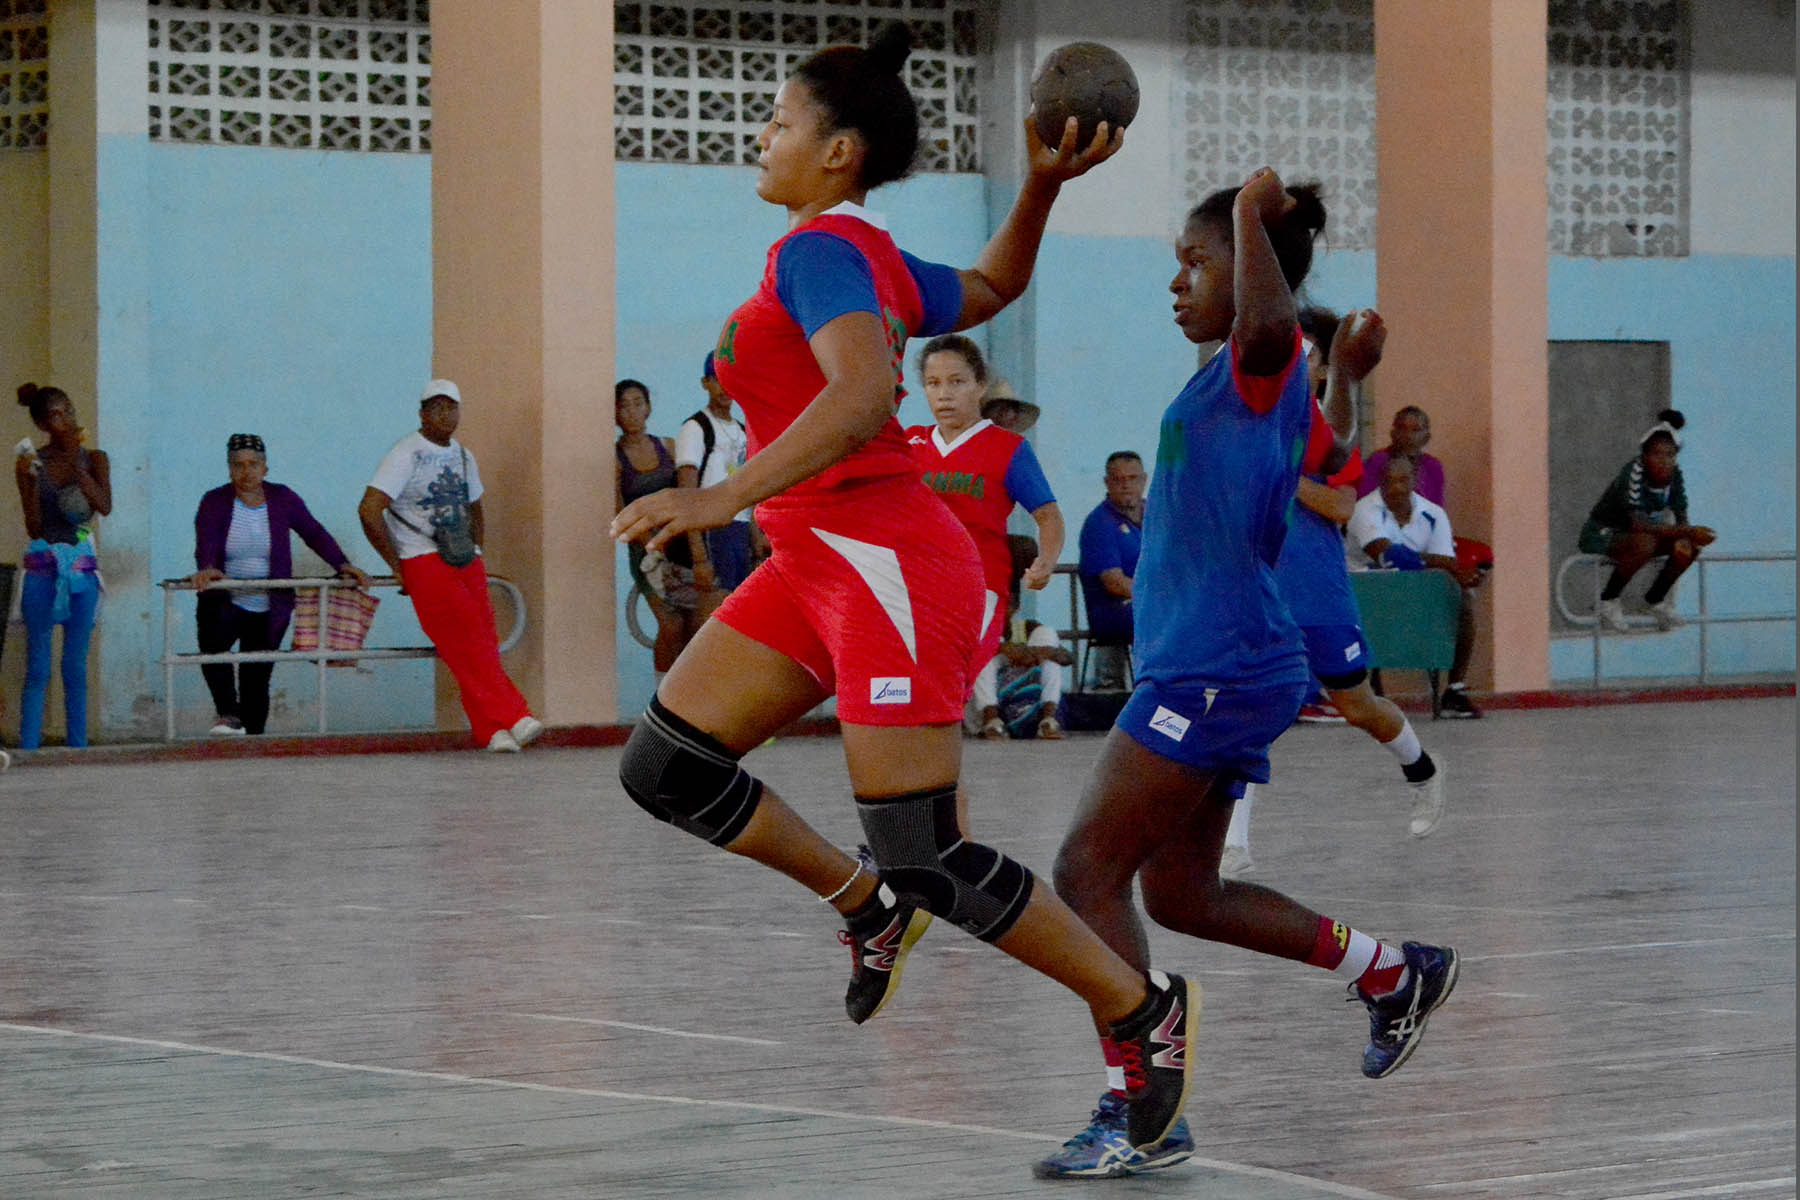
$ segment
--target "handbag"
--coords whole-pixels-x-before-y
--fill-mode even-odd
[[[331,588],[324,622],[323,645],[324,650],[358,651],[362,648],[380,602],[380,598],[359,588]],[[293,651],[317,651],[321,649],[321,627],[319,607],[320,589],[302,589],[296,599],[293,621],[294,630],[292,646]],[[355,666],[353,660],[333,661],[332,666]]]
[[[453,568],[461,568],[473,562],[478,555],[469,522],[469,506],[466,498],[468,473],[466,448],[459,447],[462,453],[463,476],[462,480],[464,500],[456,506],[451,513],[434,520],[432,530],[429,535],[390,507],[388,511],[398,521],[421,536],[429,536],[445,564]]]

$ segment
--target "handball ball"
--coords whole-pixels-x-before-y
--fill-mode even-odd
[[[1035,124],[1040,137],[1050,148],[1060,145],[1066,121],[1071,115],[1079,119],[1078,146],[1085,147],[1093,140],[1098,123],[1104,119],[1113,131],[1126,127],[1137,114],[1140,96],[1136,76],[1125,59],[1109,47],[1093,42],[1074,42],[1054,50],[1039,67],[1030,86],[1030,97],[1036,111]]]

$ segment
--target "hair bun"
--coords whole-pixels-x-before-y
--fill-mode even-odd
[[[1669,425],[1673,429],[1679,430],[1685,427],[1685,417],[1680,411],[1672,409],[1665,409],[1658,413],[1658,420]]]
[[[911,27],[903,21],[894,20],[884,23],[865,50],[868,64],[876,73],[900,76],[914,43]]]
[[[1314,180],[1289,186],[1285,190],[1296,200],[1296,207],[1288,214],[1287,221],[1299,223],[1301,227],[1315,234],[1323,230],[1326,223],[1326,212],[1320,193],[1320,184]]]
[[[41,389],[33,382],[26,382],[17,388],[18,403],[22,406],[29,407],[34,403]]]

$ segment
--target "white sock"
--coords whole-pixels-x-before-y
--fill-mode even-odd
[[[1122,1094],[1128,1090],[1125,1077],[1125,1070],[1123,1066],[1110,1066],[1105,1067],[1108,1089]]]
[[[1352,929],[1349,933],[1349,942],[1342,960],[1338,966],[1333,969],[1333,973],[1353,981],[1359,978],[1375,960],[1379,945],[1374,939],[1360,931]]]
[[[1396,757],[1404,767],[1417,762],[1423,753],[1422,746],[1409,720],[1403,719],[1403,729],[1391,740],[1380,744]]]
[[[1226,845],[1248,851],[1249,830],[1255,787],[1254,783],[1245,783],[1243,797],[1235,802],[1226,837]]]

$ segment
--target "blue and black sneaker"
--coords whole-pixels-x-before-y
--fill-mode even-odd
[[[1410,971],[1407,984],[1398,991],[1378,999],[1368,997],[1352,984],[1352,992],[1370,1010],[1371,1038],[1363,1053],[1362,1071],[1368,1078],[1382,1078],[1394,1072],[1408,1060],[1422,1038],[1429,1016],[1447,1000],[1457,982],[1460,960],[1453,949],[1406,941],[1401,948]]]
[[[1127,1133],[1127,1107],[1124,1098],[1109,1090],[1102,1094],[1088,1126],[1066,1142],[1058,1152],[1034,1165],[1033,1176],[1044,1179],[1071,1178],[1110,1178],[1156,1171],[1189,1159],[1195,1148],[1185,1118],[1180,1118],[1162,1141],[1143,1150],[1131,1147]]]

